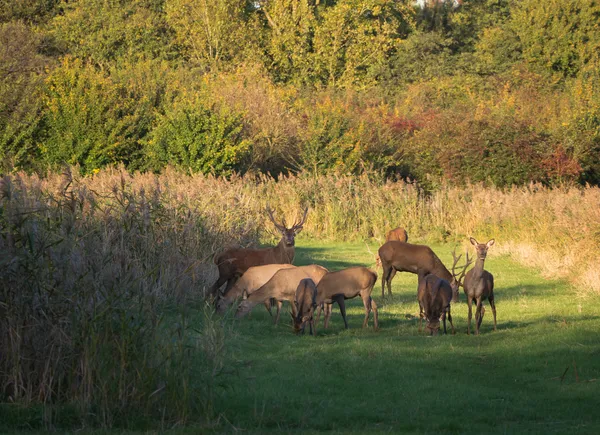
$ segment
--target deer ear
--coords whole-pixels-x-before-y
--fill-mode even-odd
[[[294,233],[297,234],[302,231],[303,227],[304,226],[300,226],[296,228],[295,229]]]
[[[488,248],[492,246],[493,244],[494,246],[495,240],[496,239],[492,239],[488,241],[486,245],[487,245]]]
[[[478,244],[478,243],[472,236],[470,239],[471,244],[475,246],[479,245]]]

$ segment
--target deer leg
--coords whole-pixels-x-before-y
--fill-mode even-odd
[[[329,319],[330,319],[332,312],[332,305],[334,304],[327,304],[325,305],[325,309],[324,328],[327,329],[328,327]]]
[[[220,288],[227,280],[219,275],[219,277],[215,283],[209,289],[209,295],[214,296],[215,296],[217,292]]]
[[[470,335],[470,331],[472,315],[472,304],[473,300],[472,297],[468,297],[467,301],[468,305],[468,327],[467,334]]]
[[[494,330],[497,330],[496,319],[496,309],[494,299],[492,295],[490,295],[489,302],[492,310],[494,322]]]
[[[378,312],[377,305],[375,301],[375,300],[370,297],[369,298],[371,306],[371,310],[373,311],[374,317],[374,329],[377,330],[379,329],[378,324]]]
[[[346,317],[345,303],[344,298],[343,296],[338,296],[337,298],[337,302],[339,306],[341,315],[342,315],[344,321],[345,327],[345,329],[348,329],[348,325]]]
[[[365,295],[361,294],[363,300],[363,304],[365,309],[365,318],[363,324],[363,328],[367,327],[368,326],[368,322],[371,309],[371,305],[370,301],[371,299],[369,295]]]
[[[273,316],[271,308],[271,302],[272,301],[268,300],[264,302],[265,307],[268,312],[269,313],[272,318]]]
[[[387,278],[391,271],[391,266],[386,267],[382,262],[383,271],[382,276],[382,298],[385,298],[385,286],[387,279]]]
[[[387,282],[388,296],[392,297],[391,284],[393,278],[394,278],[397,271],[392,266]]]
[[[476,303],[475,326],[476,330],[475,331],[475,335],[479,335],[479,329],[481,324],[482,318],[482,302],[481,297],[480,297],[476,299]]]
[[[455,335],[455,330],[453,324],[450,308],[449,306],[448,308],[448,319],[450,323],[452,330],[453,335]]]
[[[418,331],[421,332],[422,332],[422,320],[424,316],[424,313],[423,308],[420,302],[419,303],[420,312],[419,315],[419,327]]]
[[[324,312],[324,303],[321,303],[318,308],[315,322],[316,326],[318,324],[320,319],[321,313],[323,310]]]
[[[282,306],[282,302],[278,300],[277,303],[277,308],[276,317],[274,323],[276,325],[278,325],[279,320]],[[292,310],[293,312],[293,308],[292,306]]]
[[[442,319],[444,331],[444,334],[447,335],[446,322],[446,314],[445,310],[442,314]]]
[[[478,329],[480,328],[485,312],[485,307],[482,300],[481,305],[481,307],[478,325]]]

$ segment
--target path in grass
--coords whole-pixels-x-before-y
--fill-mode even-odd
[[[293,335],[286,312],[283,324],[274,327],[263,307],[256,307],[251,317],[235,323],[237,334],[233,344],[237,361],[237,375],[222,379],[226,388],[216,404],[232,425],[247,432],[284,431],[310,432],[327,430],[339,432],[480,433],[600,433],[600,304],[591,298],[580,300],[565,282],[545,280],[533,271],[520,266],[506,257],[488,257],[485,268],[495,275],[498,331],[494,332],[491,310],[487,310],[480,336],[466,336],[467,309],[464,294],[452,309],[457,335],[428,337],[417,331],[416,275],[401,273],[393,281],[394,298],[382,301],[380,278],[373,294],[380,307],[380,332],[361,328],[364,312],[359,298],[347,304],[350,329],[345,330],[336,304],[330,328],[324,331],[321,320],[317,337]],[[354,265],[373,265],[373,257],[364,244],[319,243],[302,241],[297,249],[296,264],[318,263],[334,270]],[[433,249],[445,264],[451,264],[451,245],[433,245]]]

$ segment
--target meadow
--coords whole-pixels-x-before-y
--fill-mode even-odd
[[[72,168],[42,177],[18,172],[0,179],[0,431],[108,429],[116,430],[243,431],[435,432],[597,432],[598,321],[599,188],[566,186],[552,189],[536,184],[504,190],[480,185],[446,187],[429,194],[412,183],[387,181],[374,175],[357,177],[341,176],[233,177],[229,180],[168,170],[161,175],[129,173],[122,169],[108,169],[83,178]],[[274,328],[264,309],[256,308],[250,319],[234,320],[231,313],[221,318],[203,301],[204,291],[215,280],[214,254],[231,245],[271,245],[278,240],[264,211],[268,202],[277,216],[291,222],[304,205],[310,207],[307,223],[297,239],[296,264],[317,263],[334,270],[357,264],[372,266],[385,231],[401,223],[408,230],[410,242],[429,244],[447,265],[453,248],[466,249],[467,236],[496,239],[485,265],[496,277],[498,331],[492,333],[489,309],[479,337],[467,336],[465,298],[452,310],[458,334],[431,338],[417,332],[416,276],[402,273],[394,279],[394,298],[382,301],[379,280],[373,294],[380,307],[381,331],[360,328],[363,312],[359,301],[349,302],[349,330],[345,331],[337,310],[327,331],[320,326],[318,337],[296,337],[286,322]]]
[[[418,331],[418,305],[416,299],[416,275],[399,273],[393,282],[393,297],[382,301],[379,280],[372,295],[380,306],[380,331],[360,328],[364,313],[360,299],[350,301],[348,311],[350,329],[346,331],[336,305],[329,329],[319,326],[317,336],[295,336],[289,324],[272,325],[267,311],[257,306],[250,317],[235,322],[233,341],[235,375],[222,377],[224,391],[215,406],[222,411],[223,430],[256,433],[272,432],[397,433],[597,433],[600,427],[597,405],[600,345],[596,336],[600,323],[600,303],[595,299],[581,300],[565,281],[544,279],[532,269],[518,265],[509,255],[494,255],[491,248],[485,267],[495,275],[499,330],[494,332],[490,309],[485,313],[480,336],[466,335],[467,313],[464,293],[459,303],[452,306],[456,335],[430,337]],[[333,269],[373,263],[370,250],[376,250],[376,244],[307,242],[300,240],[297,264],[319,263]],[[451,260],[452,244],[435,244],[431,247],[447,265]]]

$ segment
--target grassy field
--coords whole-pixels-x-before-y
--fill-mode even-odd
[[[494,333],[491,310],[487,310],[480,336],[466,336],[467,309],[464,294],[452,310],[457,335],[430,337],[418,333],[418,305],[416,301],[416,275],[398,274],[393,282],[393,299],[382,301],[380,279],[375,287],[374,296],[380,307],[380,330],[362,329],[363,308],[359,299],[350,301],[348,309],[350,329],[346,331],[336,305],[329,330],[319,327],[318,336],[294,336],[287,321],[277,327],[272,325],[265,310],[258,306],[250,317],[235,323],[233,344],[235,355],[232,374],[220,378],[223,389],[215,405],[222,413],[222,430],[248,433],[279,432],[398,433],[600,433],[600,362],[600,303],[593,298],[579,299],[565,282],[544,280],[535,271],[520,266],[508,257],[491,255],[486,262],[486,269],[495,275],[498,318],[498,330]],[[371,265],[374,257],[364,243],[324,243],[301,240],[297,249],[296,264],[318,263],[333,270],[354,265]],[[433,249],[447,265],[450,261],[452,245],[433,245]]]

